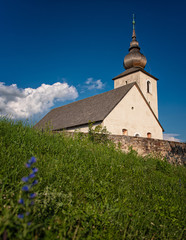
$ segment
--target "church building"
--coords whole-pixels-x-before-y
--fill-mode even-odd
[[[149,138],[163,139],[163,129],[158,119],[157,81],[158,79],[147,72],[144,69],[147,62],[146,58],[140,51],[139,43],[136,39],[135,26],[135,22],[133,18],[133,29],[132,40],[130,44],[129,53],[125,56],[123,66],[124,64],[125,71],[113,78],[114,84],[114,89],[110,91],[100,94],[78,101],[53,109],[40,120],[34,127],[42,129],[49,125],[53,131],[60,131],[64,130],[72,132],[73,131],[78,130],[82,132],[88,132],[88,127],[90,122],[94,122],[94,126],[101,125],[102,127],[106,127],[107,131],[114,135],[124,135]]]

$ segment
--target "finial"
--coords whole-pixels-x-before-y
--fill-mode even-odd
[[[133,26],[133,30],[132,39],[135,40],[136,40],[135,27],[135,14],[133,14],[133,21],[132,22]]]
[[[133,14],[133,21],[132,22],[133,26],[133,30],[135,30],[135,14]]]
[[[140,49],[138,41],[136,40],[135,25],[135,16],[133,13],[133,22],[132,20],[133,28],[132,41],[130,43],[129,53],[125,56],[124,61],[124,67],[125,69],[129,69],[135,67],[141,68],[145,68],[145,66],[147,61],[145,56],[141,53],[140,54]]]

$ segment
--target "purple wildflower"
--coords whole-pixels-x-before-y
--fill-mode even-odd
[[[32,167],[31,166],[31,164],[27,163],[24,165],[28,168]]]
[[[179,185],[181,188],[182,183],[181,185],[181,179],[179,177]]]
[[[18,202],[20,204],[24,204],[24,200],[23,199],[19,199]]]
[[[26,211],[27,210],[27,206],[31,206],[34,205],[34,201],[32,200],[36,197],[36,193],[30,193],[30,189],[39,182],[38,181],[37,179],[33,180],[31,179],[36,177],[36,173],[38,172],[38,168],[34,167],[31,166],[36,162],[36,158],[35,157],[31,157],[27,162],[25,165],[28,169],[29,167],[30,173],[28,176],[22,178],[22,182],[26,183],[25,184],[22,188],[22,192],[23,191],[27,193],[23,193],[23,198],[20,198],[17,202],[23,205],[22,207],[24,210],[25,211],[21,213],[16,216],[20,219],[24,219],[26,216],[25,222],[26,221],[28,223],[26,223],[29,227],[31,224],[32,223],[28,221],[31,217],[28,215],[31,215],[30,212]],[[24,203],[28,201],[28,205]],[[26,217],[27,215],[28,217]]]
[[[18,218],[23,219],[24,218],[24,214],[18,214]]]
[[[32,168],[33,173],[34,173],[38,172],[38,168],[34,168],[36,167]]]
[[[22,187],[22,190],[25,191],[29,191],[29,187],[26,185]]]
[[[34,175],[36,174],[32,173],[28,176],[29,180],[30,178],[34,178],[36,176]]]
[[[32,164],[36,162],[36,158],[35,157],[31,157],[31,159],[27,162],[32,165]]]
[[[38,182],[38,180],[34,180],[32,183],[32,186],[36,185]]]
[[[32,199],[36,197],[36,193],[31,193],[30,196],[31,200]]]
[[[22,180],[24,182],[28,182],[29,178],[27,177],[23,177]]]

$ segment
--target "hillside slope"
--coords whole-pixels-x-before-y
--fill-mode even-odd
[[[6,239],[180,239],[184,239],[185,211],[185,181],[186,171],[184,167],[175,167],[157,159],[143,158],[137,155],[132,149],[128,155],[116,150],[113,144],[99,144],[80,134],[75,135],[74,139],[63,135],[38,132],[22,122],[15,122],[5,119],[0,119],[0,225],[0,237]],[[34,179],[38,179],[38,184],[32,187],[37,195],[34,200],[34,205],[28,207],[30,215],[20,219],[16,216],[28,206],[17,203],[20,198],[25,193],[21,190],[25,183],[20,180],[28,175],[29,169],[25,167],[25,163],[33,156],[38,160],[33,165],[39,169]]]

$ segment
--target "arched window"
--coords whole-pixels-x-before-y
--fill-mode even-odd
[[[134,136],[136,137],[140,137],[140,134],[139,133],[135,133]]]
[[[127,129],[122,129],[123,136],[124,135],[128,135],[128,133]]]
[[[152,135],[149,131],[147,134],[147,138],[151,138]]]
[[[151,83],[148,79],[147,84],[147,93],[151,93]]]

